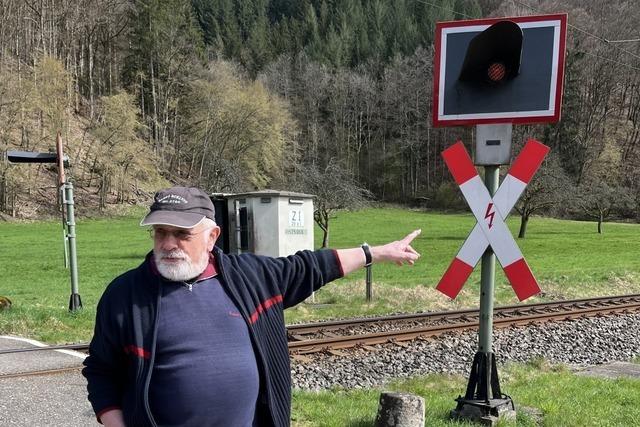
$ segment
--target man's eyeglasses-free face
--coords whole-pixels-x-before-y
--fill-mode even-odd
[[[169,230],[161,228],[150,228],[149,231],[151,238],[155,240],[164,240],[170,236],[172,236],[176,239],[180,241],[189,241],[208,229],[204,229],[196,232],[191,232],[187,230]]]

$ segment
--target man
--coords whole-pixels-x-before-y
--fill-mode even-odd
[[[146,426],[150,425],[247,427],[256,426],[288,426],[290,416],[290,370],[283,310],[304,300],[314,290],[371,262],[391,261],[400,264],[413,264],[420,256],[409,244],[421,232],[417,229],[402,240],[380,246],[335,250],[303,251],[285,258],[271,258],[251,254],[227,255],[214,246],[221,230],[215,223],[214,206],[206,193],[196,188],[175,187],[157,192],[149,213],[141,222],[141,226],[150,226],[155,246],[140,266],[116,278],[106,289],[98,305],[94,335],[82,374],[88,379],[89,399],[100,422],[107,426]]]

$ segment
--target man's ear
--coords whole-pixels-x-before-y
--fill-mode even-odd
[[[219,226],[215,226],[211,228],[211,229],[208,236],[209,238],[208,244],[208,248],[209,252],[211,252],[221,232],[221,230]]]

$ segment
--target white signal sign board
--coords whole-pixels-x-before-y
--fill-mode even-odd
[[[555,122],[560,120],[566,46],[567,14],[553,14],[536,16],[501,17],[443,22],[436,23],[434,47],[433,110],[433,126],[448,126],[505,123],[522,124],[526,123]],[[517,24],[522,33],[522,43],[517,74],[499,84],[476,85],[460,80],[468,51],[474,39],[493,25],[505,21]],[[482,49],[488,60],[495,59],[496,52],[501,52],[510,37],[495,39],[498,43]],[[486,71],[493,81],[496,74],[504,74],[504,70],[495,70],[493,66],[502,65],[499,61]]]

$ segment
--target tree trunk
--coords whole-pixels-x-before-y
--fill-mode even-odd
[[[23,101],[21,97],[19,101],[20,103],[20,112],[21,134],[21,143],[20,147],[28,151],[28,141],[26,124],[25,113],[25,109]],[[21,61],[18,57],[17,63],[18,75],[18,87],[20,92],[22,92],[22,86],[21,65]]]
[[[322,248],[328,248],[329,242],[329,224],[327,220],[326,227],[323,228],[323,235]]]
[[[17,215],[17,194],[14,187],[13,191],[12,189],[11,200],[11,215],[14,219]]]
[[[518,238],[525,238],[527,225],[529,219],[529,215],[522,214],[521,217],[520,230],[519,228]]]
[[[109,58],[108,65],[108,94],[111,96],[113,93],[113,65],[115,62],[114,54],[113,49],[113,42],[109,40],[108,49],[108,54]]]
[[[602,234],[602,231],[603,217],[601,214],[598,219],[597,230],[598,230],[598,234]]]
[[[0,185],[0,211],[4,211],[6,210],[7,200],[6,170],[4,170],[1,176]]]
[[[79,113],[80,105],[79,94],[80,96],[80,80],[81,76],[79,73],[79,68],[78,64],[79,60],[78,55],[74,47],[72,55],[73,61],[73,67],[72,65],[74,80],[73,78],[74,91],[73,95],[74,99],[74,111],[76,114]]]
[[[94,65],[93,50],[93,46],[91,38],[89,38],[88,43],[88,57],[89,65],[88,63],[89,83],[89,95],[90,113],[89,115],[92,120],[94,117],[94,109],[95,105],[94,96],[94,86],[93,71]]]
[[[108,184],[107,181],[108,179],[104,174],[100,176],[99,197],[99,209],[102,210],[106,208],[106,204],[107,194],[108,189],[107,188]]]
[[[144,94],[144,82],[143,75],[144,74],[140,73],[140,107],[141,113],[142,123],[146,123],[145,109]]]
[[[159,144],[158,121],[157,94],[153,60],[151,58],[149,66],[151,82],[152,102],[152,130],[153,140],[155,151],[158,155],[162,164],[164,158],[163,147]]]

